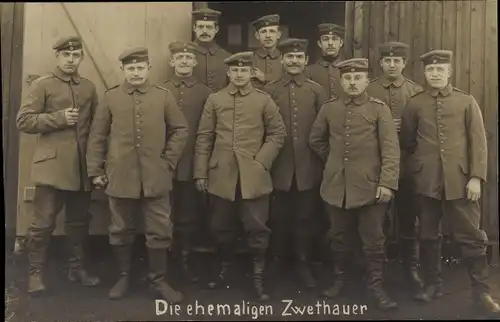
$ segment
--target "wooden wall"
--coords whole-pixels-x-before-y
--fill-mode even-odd
[[[499,225],[498,216],[498,134],[497,130],[498,120],[498,77],[497,0],[477,0],[451,1],[444,1],[363,1],[347,2],[346,19],[347,38],[346,43],[347,57],[368,57],[371,63],[371,76],[375,77],[381,71],[378,62],[377,44],[387,41],[400,41],[409,44],[412,48],[409,61],[404,73],[408,77],[420,83],[424,81],[423,68],[418,58],[421,54],[434,49],[448,49],[454,52],[453,68],[454,72],[451,80],[454,86],[473,95],[482,109],[488,140],[488,182],[484,188],[482,203],[482,225],[496,248],[496,256],[498,256]]]
[[[100,98],[106,89],[120,82],[122,78],[117,58],[122,52],[130,47],[141,46],[148,46],[152,65],[151,78],[153,82],[160,82],[166,79],[169,57],[168,44],[176,40],[191,40],[191,20],[192,2],[159,2],[143,3],[139,2],[121,3],[100,2],[97,7],[94,3],[25,3],[24,50],[22,55],[23,67],[23,79],[27,79],[29,75],[43,75],[55,68],[55,58],[51,47],[60,37],[78,34],[83,38],[85,55],[79,73],[95,82]],[[21,134],[20,138],[17,234],[24,235],[32,213],[33,185],[30,179],[31,159],[37,136]],[[102,193],[95,193],[91,212],[95,215],[90,228],[93,234],[106,234],[109,220],[107,204]],[[59,216],[56,233],[63,233],[63,216]],[[17,113],[19,104],[12,105]],[[26,90],[27,82],[23,82],[23,91]]]
[[[16,110],[11,106],[18,106],[20,101],[20,95],[22,83],[22,72],[23,33],[24,7],[22,3],[0,3],[1,29],[1,67],[2,73],[2,114],[3,158],[5,220],[6,230],[9,235],[15,233],[15,226],[17,211],[17,182],[19,139],[19,134],[15,125]]]

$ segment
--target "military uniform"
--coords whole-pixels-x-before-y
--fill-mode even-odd
[[[309,141],[312,149],[326,162],[320,193],[328,208],[332,228],[330,237],[335,258],[335,284],[333,288],[325,292],[325,296],[337,296],[344,283],[347,258],[353,250],[352,236],[357,229],[363,242],[363,250],[367,263],[368,286],[374,294],[380,308],[391,308],[396,305],[388,298],[383,289],[383,267],[385,259],[383,223],[387,204],[377,202],[376,197],[377,187],[382,186],[396,191],[399,172],[399,150],[396,130],[388,108],[382,101],[371,97],[365,92],[357,97],[342,99],[332,99],[324,104],[311,130]],[[368,72],[368,61],[364,59],[350,59],[339,64],[340,72]]]
[[[110,241],[116,253],[123,282],[127,286],[130,267],[131,248],[135,237],[134,217],[137,211],[143,211],[146,239],[151,271],[150,277],[154,287],[160,291],[170,288],[164,279],[166,256],[166,249],[170,247],[172,236],[172,225],[170,219],[170,202],[169,195],[172,184],[172,176],[186,144],[188,133],[187,122],[170,91],[162,87],[150,84],[147,80],[142,86],[133,86],[126,81],[106,91],[104,103],[99,106],[90,134],[87,156],[87,162],[89,177],[107,176],[109,183],[106,189],[111,212]],[[123,53],[119,58],[123,65],[149,60],[147,48],[135,48]],[[180,299],[180,294],[165,294],[173,293],[171,289],[163,294],[166,299],[176,302]],[[127,288],[120,286],[118,292],[112,289],[109,296],[113,298],[121,297]]]
[[[476,178],[483,182],[486,180],[487,166],[487,143],[481,112],[474,97],[448,85],[441,89],[429,88],[411,98],[403,115],[401,138],[402,148],[410,153],[409,166],[421,206],[419,219],[420,225],[421,263],[425,273],[426,290],[416,298],[427,301],[441,292],[441,284],[440,247],[441,243],[440,224],[444,212],[450,219],[452,234],[460,246],[472,284],[473,297],[478,304],[482,304],[486,309],[500,314],[500,307],[490,298],[488,282],[488,266],[486,256],[487,235],[480,228],[480,208],[478,202],[471,202],[467,200],[466,186],[471,178]],[[450,64],[453,52],[445,50],[435,50],[422,55],[421,59],[425,66],[432,64]]]
[[[395,198],[395,209],[392,207],[388,208],[390,212],[397,211],[398,232],[400,240],[400,249],[402,256],[405,275],[407,280],[413,288],[417,291],[422,288],[422,283],[418,274],[418,257],[416,237],[416,222],[418,205],[415,201],[412,184],[408,175],[405,156],[402,151],[400,164],[401,166],[399,188]],[[423,91],[422,87],[416,83],[406,78],[401,74],[396,79],[390,80],[383,76],[372,80],[367,89],[369,95],[381,100],[390,108],[393,120],[400,120],[404,109],[410,97],[415,95]],[[394,42],[390,42],[380,45],[380,59],[387,57],[400,57],[407,60],[409,46],[403,43]],[[390,218],[396,217],[393,214],[389,214]]]
[[[256,87],[261,89],[269,82],[279,79],[282,74],[281,53],[279,49],[275,48],[270,50],[262,46],[255,51],[252,59],[254,68],[257,68],[265,74],[265,78],[264,83],[257,79],[252,80],[252,84]],[[262,28],[272,26],[279,26],[280,20],[280,16],[276,14],[263,16],[252,23],[257,33]]]
[[[173,215],[175,239],[179,241],[183,263],[184,271],[194,282],[197,278],[193,270],[191,251],[197,237],[201,220],[200,216],[206,212],[204,210],[208,206],[203,204],[203,199],[199,191],[196,189],[193,178],[194,156],[194,148],[198,126],[206,99],[210,93],[210,89],[192,76],[181,77],[174,74],[170,78],[164,85],[173,95],[178,105],[182,111],[188,123],[188,128],[189,132],[186,146],[179,161],[174,175],[173,186]],[[169,47],[172,55],[182,52],[196,53],[195,48],[192,44],[179,42],[172,42]]]
[[[271,96],[278,106],[280,113],[283,118],[287,132],[285,143],[273,166],[272,172],[274,191],[271,203],[271,227],[275,244],[274,254],[278,256],[283,255],[285,243],[285,237],[288,232],[287,226],[291,225],[291,231],[294,235],[295,255],[298,262],[299,275],[308,287],[315,287],[315,282],[309,267],[311,248],[311,240],[314,235],[315,222],[317,218],[315,212],[319,197],[319,188],[322,172],[322,161],[309,146],[308,142],[310,129],[322,105],[326,100],[326,94],[320,85],[306,78],[304,74],[292,75],[285,72],[281,78],[268,84],[265,89]],[[289,39],[279,44],[280,50],[284,53],[297,51],[306,53],[307,47],[307,40],[297,39]]]
[[[306,71],[307,77],[323,86],[329,98],[332,98],[344,94],[340,84],[340,73],[337,67],[335,66],[338,61],[338,57],[326,56],[322,56],[317,62],[307,66]],[[328,23],[318,25],[319,34],[321,38],[322,35],[335,35],[343,39],[344,37],[344,28],[334,24]]]
[[[44,291],[43,270],[45,265],[47,248],[56,223],[56,217],[65,205],[65,229],[71,253],[69,279],[80,279],[86,285],[96,285],[100,281],[95,277],[89,276],[84,269],[84,240],[88,234],[91,185],[87,177],[87,170],[85,162],[85,156],[89,131],[98,102],[95,85],[89,80],[76,73],[72,75],[66,74],[58,67],[51,73],[39,78],[32,83],[17,115],[17,126],[20,131],[30,134],[37,134],[38,138],[34,153],[31,179],[36,186],[33,203],[34,207],[34,219],[28,229],[27,236],[30,265],[30,292]],[[78,36],[59,39],[52,48],[57,51],[82,49],[81,40]],[[70,107],[79,111],[78,122],[74,125],[68,125],[65,115],[65,110]]]
[[[194,77],[210,88],[214,92],[222,89],[228,84],[227,71],[228,69],[226,64],[224,64],[224,60],[232,55],[216,44],[215,40],[209,43],[205,43],[197,40],[198,52],[196,56],[197,64],[194,69]],[[218,22],[221,12],[206,8],[192,12],[195,23],[198,20]]]
[[[233,245],[238,221],[242,222],[246,233],[249,246],[254,255],[254,285],[260,298],[264,297],[262,285],[264,266],[264,255],[268,245],[270,231],[266,224],[268,219],[269,195],[273,188],[270,170],[283,144],[286,133],[283,122],[276,105],[270,96],[264,92],[253,88],[251,84],[239,89],[232,83],[224,89],[209,96],[205,105],[199,127],[195,149],[195,179],[208,179],[208,191],[211,195],[214,211],[211,224],[211,230],[218,246],[218,251],[222,261],[220,277],[210,287],[218,287],[224,279],[228,266],[232,259],[234,251]],[[226,60],[227,65],[251,66],[251,52],[237,53]],[[235,206],[242,207],[236,211]]]

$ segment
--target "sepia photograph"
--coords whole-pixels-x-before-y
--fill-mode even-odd
[[[500,260],[498,190],[498,37],[496,0],[460,0],[396,1],[56,2],[17,2],[0,4],[5,265],[4,322],[97,321],[218,321],[439,320],[500,319]]]

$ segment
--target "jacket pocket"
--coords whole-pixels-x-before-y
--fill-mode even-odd
[[[417,163],[413,162],[411,162],[409,168],[412,173],[416,173],[421,171],[423,167],[423,163],[421,162]]]
[[[467,176],[469,175],[468,167],[465,164],[464,166],[464,162],[460,162],[459,165],[460,168],[463,174]]]
[[[209,165],[209,169],[213,169],[217,167],[218,163],[218,160],[217,159],[212,157],[209,162],[208,167]]]
[[[44,161],[55,158],[57,154],[55,149],[37,149],[35,152],[33,159],[34,164],[35,163],[38,163]]]

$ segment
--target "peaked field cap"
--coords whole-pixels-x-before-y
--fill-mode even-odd
[[[57,51],[62,50],[75,50],[82,49],[82,41],[81,37],[77,36],[68,36],[66,37],[60,38],[53,46],[52,48]]]
[[[277,47],[282,53],[299,52],[305,52],[307,51],[308,41],[307,39],[290,38],[284,40],[279,43],[278,43]]]
[[[406,58],[408,55],[409,47],[410,46],[406,44],[401,42],[387,42],[380,45],[379,46],[379,51],[380,57],[393,57],[393,56]]]
[[[252,24],[257,31],[264,27],[273,26],[279,26],[280,22],[280,16],[277,14],[269,14],[271,15],[267,15],[263,16],[256,20],[252,22]]]
[[[196,54],[197,52],[197,45],[191,42],[186,42],[176,41],[169,44],[169,51],[173,54],[179,53],[182,52]]]
[[[218,21],[222,13],[219,11],[208,8],[201,8],[201,9],[193,11],[192,12],[192,16],[196,19],[194,20],[214,21]]]
[[[335,65],[339,69],[340,73],[359,72],[368,72],[369,67],[369,63],[368,59],[364,58],[351,58],[353,59],[344,60]]]
[[[148,53],[148,49],[144,47],[134,47],[136,48],[132,48],[125,51],[119,56],[118,60],[120,60],[123,64],[128,63],[135,63],[139,62],[148,61],[149,60]]]
[[[345,31],[344,27],[331,23],[323,23],[318,25],[318,29],[319,33],[320,36],[327,35],[336,35],[339,37],[344,38]]]
[[[242,52],[236,53],[232,55],[224,60],[224,63],[229,66],[249,66],[253,65],[252,59],[253,57],[253,52],[247,51],[246,52]]]
[[[426,66],[430,64],[434,64],[451,63],[453,55],[453,52],[449,50],[432,50],[420,56],[420,60],[423,62],[424,66]]]

